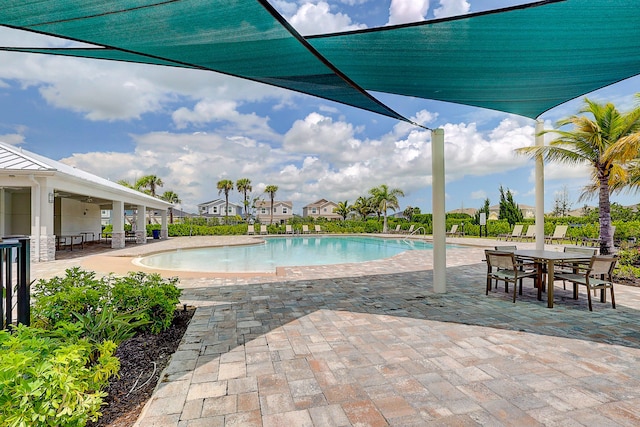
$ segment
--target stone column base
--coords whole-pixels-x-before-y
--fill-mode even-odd
[[[31,255],[30,253],[31,262],[47,262],[55,260],[55,251],[56,235],[51,235],[49,236],[40,236],[39,243],[39,254],[35,252],[38,249],[36,244],[36,238],[33,236],[31,236],[30,249]]]
[[[145,244],[147,243],[147,239],[146,230],[136,230],[135,234],[136,238],[136,243],[139,244]]]
[[[168,229],[161,229],[160,232],[160,238],[163,239],[168,239]]]
[[[112,243],[111,247],[114,249],[120,249],[125,247],[125,232],[113,232],[112,235]]]

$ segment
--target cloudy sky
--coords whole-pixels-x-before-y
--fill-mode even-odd
[[[265,185],[278,185],[277,200],[292,200],[295,213],[301,213],[303,206],[321,198],[352,202],[372,187],[383,184],[402,189],[407,196],[400,200],[402,209],[409,205],[431,212],[431,161],[430,132],[395,120],[316,98],[210,72],[15,53],[0,53],[0,140],[115,181],[122,179],[133,181],[144,175],[155,174],[166,183],[160,191],[173,190],[181,197],[183,210],[196,211],[196,204],[218,198],[216,183],[222,179],[250,178],[254,196],[269,197],[263,194]],[[511,189],[518,204],[534,205],[533,162],[513,155],[513,149],[533,144],[534,120],[489,110],[384,94],[373,94],[393,109],[427,126],[444,128],[446,145],[447,210],[481,206],[487,196],[493,205],[499,201],[499,185]],[[297,1],[269,0],[302,35],[357,29],[446,17],[526,2],[521,0],[349,0]],[[550,210],[558,193],[566,189],[574,209],[585,205],[576,201],[589,175],[584,169],[547,165],[545,170],[546,210]],[[589,95],[593,100],[612,101],[622,109],[633,106],[633,94],[640,91],[640,78],[634,78]],[[0,27],[0,44],[7,46],[62,46],[62,42]],[[559,119],[578,112],[582,100],[574,100],[542,115],[548,129]],[[637,203],[636,196],[625,195],[612,198],[622,204]],[[234,191],[229,200],[239,202],[242,196]]]

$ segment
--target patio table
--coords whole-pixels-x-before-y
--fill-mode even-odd
[[[538,265],[546,264],[547,268],[547,296],[548,308],[553,308],[554,300],[554,269],[556,263],[572,262],[581,263],[589,262],[591,259],[591,255],[574,252],[562,252],[546,250],[517,250],[513,252],[518,259],[534,261]],[[540,300],[542,284],[538,282],[538,295]]]

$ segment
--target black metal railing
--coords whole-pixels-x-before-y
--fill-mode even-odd
[[[5,237],[0,243],[0,287],[1,291],[0,300],[0,329],[6,329],[15,323],[30,325],[30,237]],[[14,322],[14,312],[17,316]]]

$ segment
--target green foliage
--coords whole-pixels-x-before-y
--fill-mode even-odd
[[[156,334],[171,325],[175,308],[179,302],[180,290],[177,286],[178,278],[162,279],[160,275],[131,272],[125,277],[110,276],[97,279],[95,273],[82,270],[78,267],[66,270],[65,277],[55,277],[49,280],[40,280],[34,287],[34,302],[32,310],[32,321],[35,326],[53,328],[61,322],[73,323],[80,320],[98,326],[111,315],[120,322],[128,321],[135,328],[149,329]],[[110,332],[118,336],[122,335],[122,327],[110,331],[106,329],[100,333],[106,334]],[[119,315],[112,314],[115,310]]]
[[[108,284],[102,279],[96,279],[95,273],[81,270],[78,266],[67,270],[64,277],[55,277],[49,280],[41,279],[33,285],[34,303],[32,309],[32,321],[35,326],[50,328],[55,327],[57,323],[64,321],[74,321],[73,313],[84,314],[95,312],[102,305],[106,304],[109,288]]]
[[[140,319],[140,313],[122,313],[118,312],[112,307],[104,307],[97,313],[81,314],[73,313],[77,320],[76,324],[81,328],[83,337],[93,344],[98,344],[108,340],[113,342],[117,345],[128,339],[133,337],[136,333],[136,329],[141,329],[151,322],[145,319]]]
[[[5,331],[0,331],[0,425],[13,427],[42,426],[52,426],[71,427],[84,426],[90,420],[97,420],[109,377],[116,374],[119,369],[118,359],[113,355],[117,346],[109,340],[96,345],[87,341],[69,336],[69,331],[52,331],[20,325],[10,334]],[[98,354],[95,363],[90,363],[92,354]]]
[[[511,226],[515,225],[515,224],[524,220],[522,212],[514,201],[513,196],[510,190],[507,188],[506,193],[501,185],[499,189],[500,193],[499,216],[499,220],[507,220]]]

